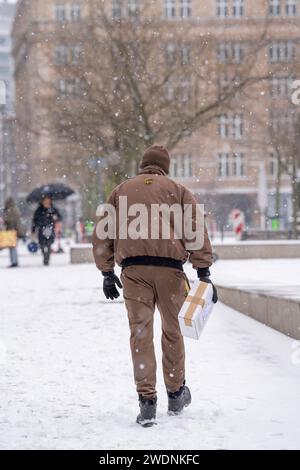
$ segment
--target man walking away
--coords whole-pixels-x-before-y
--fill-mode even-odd
[[[155,423],[157,402],[156,381],[156,362],[153,341],[153,318],[156,305],[162,317],[162,343],[164,380],[168,396],[168,414],[178,414],[191,403],[191,393],[185,382],[185,354],[183,338],[181,334],[178,319],[178,314],[188,293],[188,282],[183,269],[183,263],[189,258],[201,279],[211,283],[209,267],[212,263],[212,252],[206,229],[204,229],[204,242],[201,249],[188,250],[184,235],[179,240],[174,236],[175,228],[174,219],[170,221],[170,231],[173,235],[172,239],[154,239],[150,238],[124,239],[117,233],[115,239],[100,239],[97,235],[97,224],[102,217],[98,217],[93,236],[93,251],[96,264],[104,276],[103,289],[108,300],[120,296],[116,286],[122,287],[120,281],[114,272],[115,262],[122,267],[122,281],[131,334],[130,342],[135,381],[139,398],[140,411],[136,422],[147,428]],[[160,146],[152,146],[145,153],[141,161],[139,174],[116,187],[107,201],[116,209],[116,220],[119,221],[120,198],[126,196],[129,209],[134,204],[140,204],[150,210],[153,204],[166,204],[170,206],[178,203],[183,209],[186,204],[196,208],[196,201],[189,190],[169,178],[170,157],[167,150]],[[217,302],[217,293],[214,286],[214,302]]]

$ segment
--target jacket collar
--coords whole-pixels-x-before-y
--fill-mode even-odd
[[[141,169],[140,168],[139,174],[153,174],[166,176],[167,175],[165,171],[163,169],[156,165],[149,165]]]

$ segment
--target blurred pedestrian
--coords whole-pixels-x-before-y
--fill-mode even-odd
[[[42,199],[39,205],[34,214],[32,224],[32,238],[36,238],[35,237],[37,233],[39,244],[43,254],[44,265],[48,267],[51,253],[51,247],[54,242],[55,238],[55,225],[62,220],[61,215],[57,208],[53,206],[52,199],[46,195]]]
[[[9,197],[5,203],[3,217],[4,225],[6,230],[11,231],[16,231],[17,235],[17,238],[25,238],[25,232],[24,228],[22,224],[20,211],[19,211],[13,198]],[[18,259],[18,255],[17,246],[9,248],[10,254],[10,261],[11,263],[10,268],[15,268],[19,266]]]
[[[64,253],[64,251],[62,247],[61,241],[62,237],[62,222],[60,221],[55,224],[55,234],[57,241],[57,247],[56,254],[60,254]]]
[[[76,243],[82,243],[84,238],[84,231],[85,231],[83,219],[81,217],[76,223]]]

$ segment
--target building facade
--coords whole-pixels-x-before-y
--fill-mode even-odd
[[[1,0],[0,3],[0,97],[0,208],[3,207],[5,199],[13,194],[16,195],[17,177],[17,168],[15,155],[14,136],[14,90],[13,63],[11,41],[11,30],[16,6],[15,2],[11,3],[6,0]]]
[[[2,104],[2,113],[4,110],[8,113],[13,112],[14,108],[14,91],[13,68],[13,60],[11,52],[11,30],[16,6],[15,3],[10,3],[6,0],[1,0],[0,3],[0,79],[5,85],[5,103]]]
[[[241,65],[246,58],[249,45],[260,32],[266,43],[257,51],[255,68],[265,78],[250,91],[236,96],[229,109],[218,114],[206,127],[189,135],[179,143],[172,153],[171,176],[187,185],[215,216],[219,227],[228,224],[232,209],[238,208],[245,212],[247,223],[251,226],[265,225],[265,217],[273,217],[280,204],[281,226],[287,227],[290,223],[291,205],[291,178],[283,171],[280,175],[280,186],[278,190],[278,157],[274,149],[274,135],[283,129],[292,127],[297,114],[295,105],[291,103],[292,87],[297,75],[297,65],[299,61],[300,21],[300,6],[298,0],[206,0],[159,0],[148,2],[141,0],[108,0],[104,2],[107,14],[117,20],[131,18],[141,21],[151,20],[157,29],[164,25],[166,45],[166,59],[171,61],[174,54],[180,53],[182,62],[193,62],[193,56],[197,51],[197,39],[207,34],[216,39],[216,47],[212,57],[220,66],[228,64]],[[43,92],[43,76],[53,76],[61,93],[75,98],[81,83],[78,77],[72,81],[64,79],[63,72],[66,62],[78,60],[82,44],[74,40],[88,24],[88,20],[95,15],[97,0],[19,0],[13,31],[16,88],[17,92],[16,108],[19,125],[17,139],[17,154],[23,169],[22,187],[25,193],[28,187],[53,180],[62,180],[74,185],[80,190],[80,181],[68,173],[68,168],[61,163],[61,156],[66,154],[86,158],[80,145],[70,142],[59,141],[45,128],[42,133],[37,130],[41,122],[48,121],[39,103]],[[180,88],[180,101],[187,102],[192,99],[191,87],[192,79],[187,76]],[[62,77],[54,76],[52,65],[54,60],[62,65]],[[166,90],[169,99],[179,99],[170,83]],[[55,36],[63,30],[67,36],[59,46],[55,42]],[[177,34],[186,34],[186,38],[178,53]],[[45,50],[52,41],[54,51],[51,59]],[[225,81],[229,78],[218,76],[216,80]],[[280,190],[279,204],[276,194]]]

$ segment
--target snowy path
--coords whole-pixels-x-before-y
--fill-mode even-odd
[[[0,448],[71,449],[227,449],[238,448],[277,449],[300,448],[300,413],[299,409],[300,365],[293,365],[291,358],[296,342],[218,303],[200,342],[187,341],[187,378],[193,394],[193,405],[179,417],[166,417],[166,400],[160,369],[158,382],[159,398],[158,426],[143,430],[135,424],[137,405],[132,376],[128,338],[127,318],[122,301],[109,304],[100,292],[101,277],[92,265],[69,266],[64,255],[57,256],[50,268],[40,268],[40,258],[22,258],[23,268],[14,271],[3,269],[7,262],[6,256],[1,252],[0,257],[0,349],[2,341],[2,365],[0,355]],[[156,343],[160,352],[158,314],[156,328]],[[4,359],[4,345],[7,351]]]

